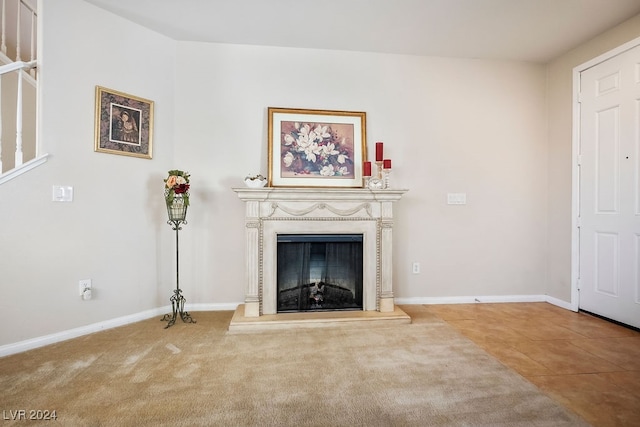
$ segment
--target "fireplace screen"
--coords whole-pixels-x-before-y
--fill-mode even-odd
[[[277,312],[308,311],[355,310],[362,310],[363,268],[363,236],[359,234],[340,234],[334,235],[310,234],[282,235],[278,236],[277,253],[277,285],[278,295]]]

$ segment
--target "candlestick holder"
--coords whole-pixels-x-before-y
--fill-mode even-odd
[[[391,173],[391,169],[383,169],[383,184],[385,189],[389,189],[390,187],[390,180],[389,178]]]

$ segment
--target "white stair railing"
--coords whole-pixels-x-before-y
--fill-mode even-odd
[[[16,111],[16,142],[14,168],[21,166],[23,163],[23,148],[22,144],[23,124],[23,70],[31,70],[36,67],[37,61],[25,62],[21,61],[17,61],[0,67],[0,99],[2,99],[2,76],[8,73],[17,72],[17,88]],[[2,114],[2,102],[0,102],[0,171],[2,171],[2,122],[1,118]]]
[[[22,61],[21,53],[24,40],[22,39],[26,36],[26,42],[30,43],[30,61],[36,60],[36,41],[37,13],[34,6],[35,0],[10,0],[7,6],[7,0],[2,0],[2,26],[0,46],[0,51],[7,56],[7,43],[15,48],[15,61]],[[21,28],[27,22],[29,26],[29,34],[23,34]],[[7,17],[14,18],[16,19],[11,19],[7,23]],[[22,19],[26,14],[29,18]],[[7,34],[9,30],[9,37]]]
[[[34,157],[38,158],[36,137],[25,139],[26,149],[23,145],[23,103],[26,101],[34,105],[36,101],[29,96],[25,101],[23,90],[23,81],[26,77],[30,84],[37,88],[36,32],[37,22],[37,15],[34,5],[36,0],[1,0],[1,13],[2,11],[0,42],[0,183],[11,178],[6,175],[20,174],[19,170],[25,163],[25,151],[27,155],[27,163],[31,162]],[[2,123],[2,107],[13,109],[15,105],[15,146],[12,143],[13,138],[5,132],[13,133],[13,123],[6,126]],[[22,50],[25,45],[30,47],[30,58],[27,62],[22,59]],[[26,129],[31,130],[30,126],[34,126],[33,131],[28,135],[35,135],[35,123],[28,119]],[[14,162],[11,166],[10,159],[6,157],[15,147]],[[12,77],[8,80],[2,78],[11,73],[16,73],[17,79]],[[2,149],[6,150],[4,168],[2,161]],[[15,102],[11,101],[14,91],[16,95]]]

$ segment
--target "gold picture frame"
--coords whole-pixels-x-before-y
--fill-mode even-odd
[[[268,107],[268,185],[275,187],[347,187],[358,188],[363,186],[363,163],[366,159],[366,112],[360,112],[282,108]]]
[[[99,152],[151,159],[153,144],[153,116],[154,102],[146,99],[96,85],[95,124],[95,151]]]

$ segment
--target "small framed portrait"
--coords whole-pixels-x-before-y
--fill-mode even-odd
[[[149,100],[99,86],[96,87],[95,126],[95,151],[151,159],[152,157],[153,115],[154,102]]]
[[[268,136],[269,186],[296,187],[363,187],[363,163],[366,159],[366,112],[358,112],[279,108],[268,107]]]

